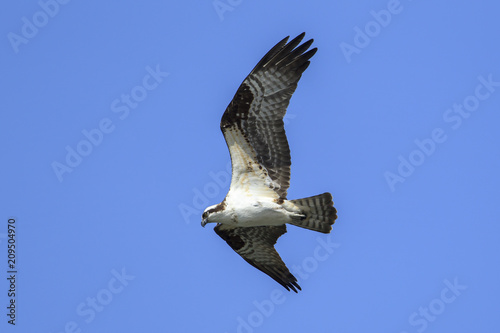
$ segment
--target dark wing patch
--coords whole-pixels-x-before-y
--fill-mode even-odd
[[[233,99],[223,114],[221,121],[221,130],[225,134],[228,129],[237,129],[254,151],[249,156],[255,155],[258,163],[267,169],[267,173],[274,183],[271,188],[278,194],[280,198],[286,199],[290,181],[290,169],[291,163],[290,152],[284,128],[283,118],[292,95],[302,74],[309,65],[309,59],[317,52],[316,48],[306,51],[312,43],[312,39],[297,47],[306,33],[302,33],[287,44],[288,36],[274,46],[259,62],[243,82],[237,91]],[[228,141],[229,150],[232,156],[231,147]],[[233,176],[236,171],[233,164]],[[240,179],[237,174],[234,179]]]
[[[274,246],[278,238],[286,232],[286,226],[268,226],[246,227],[240,227],[234,228],[219,224],[213,229],[220,237],[226,241],[229,246],[251,265],[268,275],[288,290],[292,290],[296,292],[301,289],[297,282],[297,280],[290,272],[275,249]]]

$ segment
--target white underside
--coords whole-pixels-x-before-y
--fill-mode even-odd
[[[282,225],[286,223],[290,223],[294,218],[300,218],[300,209],[288,201],[286,201],[281,205],[269,198],[244,198],[238,197],[234,200],[227,196],[226,201],[226,207],[219,218],[219,222],[225,224],[242,227],[260,226],[267,225]]]
[[[290,202],[285,200],[282,205],[277,203],[279,196],[274,189],[281,187],[269,177],[266,169],[256,161],[255,152],[237,130],[229,129],[224,134],[230,150],[232,162],[232,176],[230,189],[225,199],[225,209],[214,214],[210,217],[212,221],[224,224],[243,227],[270,225],[282,225],[286,223],[290,223],[294,218],[301,218],[300,209]]]

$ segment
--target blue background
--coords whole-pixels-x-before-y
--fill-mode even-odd
[[[0,123],[2,165],[0,223],[0,328],[1,332],[382,332],[486,332],[498,328],[500,281],[498,258],[499,248],[500,86],[482,81],[500,82],[499,5],[494,1],[310,1],[306,2],[272,1],[72,1],[65,3],[30,1],[5,3],[0,14],[2,109]],[[229,155],[219,128],[220,117],[242,80],[265,53],[283,37],[305,32],[319,50],[302,78],[288,108],[286,127],[292,158],[291,199],[331,191],[339,217],[330,236],[290,226],[276,246],[287,265],[303,272],[297,275],[303,292],[291,293],[241,259],[212,231],[213,225],[200,228],[200,217],[204,207],[222,201],[228,189]],[[7,218],[16,217],[17,233],[16,328],[7,323]],[[79,150],[87,156],[73,157],[71,168],[66,160],[69,151]],[[473,111],[454,112],[454,105],[464,104]],[[54,165],[65,165],[64,172],[55,172]],[[83,132],[94,133],[92,145]],[[155,81],[149,72],[160,73]]]

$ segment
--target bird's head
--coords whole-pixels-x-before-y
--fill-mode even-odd
[[[210,206],[206,208],[202,215],[202,220],[201,224],[204,228],[207,223],[211,223],[216,222],[223,216],[221,216],[221,212],[224,208],[225,207],[224,203],[220,203],[222,204],[214,205]]]

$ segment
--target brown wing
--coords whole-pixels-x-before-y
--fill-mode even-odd
[[[288,290],[292,290],[296,292],[301,289],[297,283],[297,279],[292,275],[284,263],[275,249],[274,246],[278,238],[286,232],[286,225],[275,226],[239,227],[235,228],[220,224],[213,229],[219,236],[227,242],[229,246],[251,265],[268,275]]]
[[[307,51],[313,41],[312,39],[298,46],[306,33],[302,33],[287,44],[288,37],[279,42],[263,57],[243,82],[222,117],[220,125],[230,151],[232,163],[232,179],[230,191],[238,189],[242,182],[247,182],[254,192],[256,186],[271,188],[279,198],[286,199],[290,178],[290,152],[284,128],[283,118],[292,95],[302,74],[309,65],[309,59],[317,52],[316,48]]]

